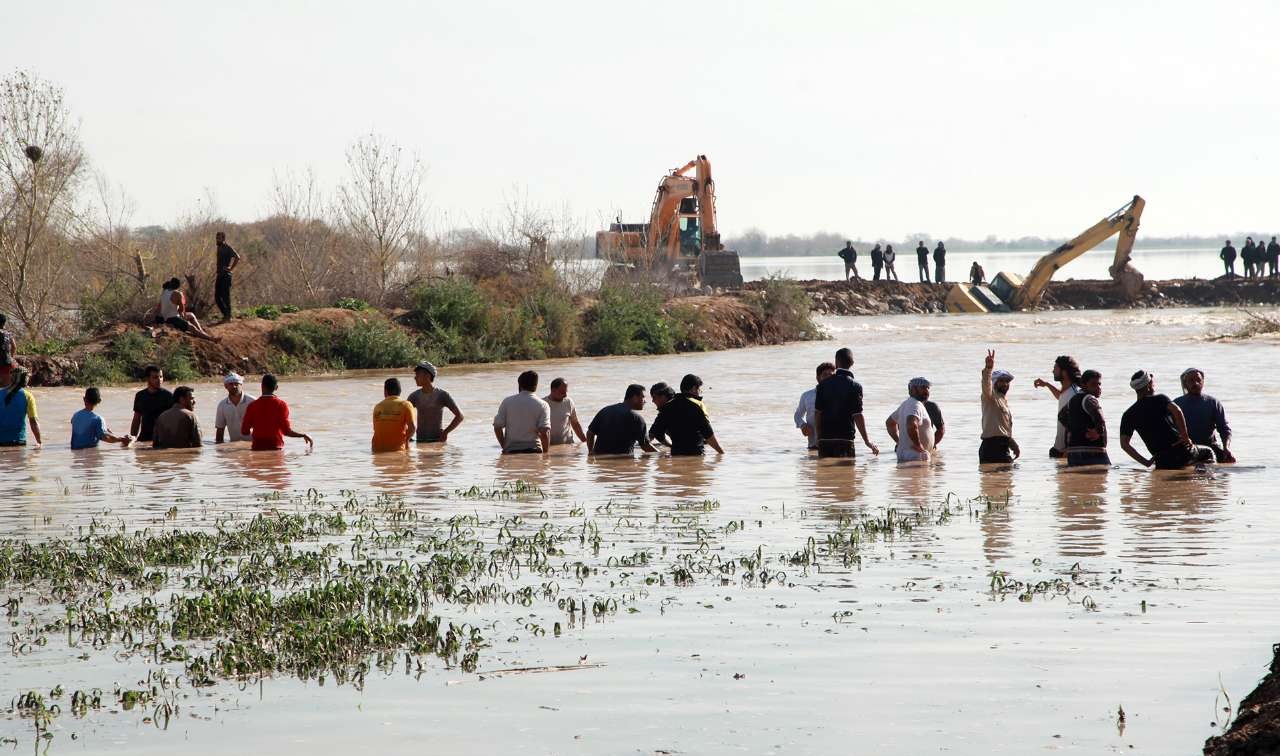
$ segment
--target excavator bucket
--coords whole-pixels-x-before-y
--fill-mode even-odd
[[[723,289],[737,289],[743,287],[743,278],[741,272],[739,255],[736,251],[728,250],[709,250],[705,250],[698,256],[696,266],[698,278],[702,285]]]

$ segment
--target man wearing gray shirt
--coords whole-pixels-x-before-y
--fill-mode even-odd
[[[550,420],[551,424],[550,439],[552,445],[573,444],[575,434],[579,441],[585,442],[586,437],[578,418],[574,401],[568,394],[568,385],[565,379],[559,377],[552,380],[549,394],[544,398],[550,409]]]
[[[503,454],[522,453],[547,453],[550,448],[550,409],[548,403],[534,395],[537,389],[539,377],[535,371],[524,371],[518,378],[519,393],[507,397],[502,401],[493,422],[495,436],[503,450]]]
[[[1217,462],[1236,462],[1230,448],[1232,434],[1222,403],[1211,395],[1203,394],[1204,372],[1196,368],[1189,368],[1181,374],[1181,383],[1185,393],[1173,401],[1184,413],[1188,434],[1194,444],[1211,447]]]
[[[417,413],[417,428],[416,439],[418,443],[446,442],[450,433],[463,421],[464,417],[449,393],[433,385],[438,371],[433,364],[424,360],[415,367],[415,383],[420,387],[407,397],[407,401],[413,405]],[[443,410],[447,408],[452,412],[452,419],[448,426],[442,428]]]

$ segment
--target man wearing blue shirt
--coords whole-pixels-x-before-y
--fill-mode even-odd
[[[84,408],[74,414],[71,420],[71,446],[72,450],[98,447],[100,441],[111,443],[119,443],[125,448],[133,439],[128,435],[121,437],[113,435],[106,427],[103,418],[94,411],[101,402],[100,390],[94,386],[85,390],[84,401]]]

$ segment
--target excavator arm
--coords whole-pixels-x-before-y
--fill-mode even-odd
[[[1021,310],[1033,307],[1040,302],[1047,285],[1057,270],[1095,247],[1113,235],[1119,233],[1114,260],[1109,269],[1112,278],[1123,287],[1127,298],[1135,298],[1142,286],[1143,276],[1129,263],[1145,202],[1141,197],[1135,195],[1132,201],[1071,240],[1041,258],[1034,266],[1014,295],[1011,304],[1013,309]]]

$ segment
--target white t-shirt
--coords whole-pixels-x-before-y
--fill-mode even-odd
[[[1064,410],[1074,396],[1080,393],[1080,387],[1073,383],[1066,389],[1061,392],[1058,398],[1058,408],[1059,414]],[[1065,452],[1067,445],[1066,437],[1067,433],[1067,428],[1060,420],[1057,425],[1054,448],[1061,452]]]
[[[505,429],[505,440],[504,451],[542,450],[537,430],[550,428],[550,411],[548,403],[527,391],[520,391],[518,394],[506,397],[501,403],[493,421],[493,427]]]
[[[934,435],[931,420],[923,402],[913,397],[908,397],[899,407],[893,415],[898,427],[899,440],[896,447],[897,459],[901,462],[927,460],[932,449]],[[923,454],[917,451],[913,446],[908,429],[911,416],[919,419],[918,431],[921,444],[926,450]]]
[[[249,405],[254,401],[254,397],[242,393],[240,404],[233,405],[228,397],[224,397],[216,408],[215,429],[226,429],[225,438],[230,441],[252,440],[250,436],[241,434],[242,421]]]
[[[552,445],[565,444],[570,444],[574,442],[575,438],[570,420],[577,418],[576,407],[571,396],[567,396],[559,402],[551,400],[549,396],[543,398],[549,407],[550,417],[550,441]]]

